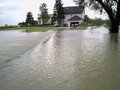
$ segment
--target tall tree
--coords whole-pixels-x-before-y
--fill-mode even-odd
[[[57,0],[55,1],[54,12],[53,16],[54,20],[56,20],[57,21],[60,26],[61,24],[61,23],[64,18],[64,12],[63,5],[61,0]]]
[[[90,19],[86,14],[84,17],[84,24],[88,25],[88,24],[90,20]]]
[[[34,19],[32,13],[33,12],[28,12],[26,16],[26,22],[25,23],[29,26],[30,25],[34,25]]]
[[[118,33],[119,31],[120,17],[120,0],[75,0],[73,1],[79,5],[86,5],[90,7],[95,10],[99,10],[101,12],[105,11],[108,15],[109,18],[111,22],[111,27],[110,32],[113,33]]]
[[[57,11],[54,5],[53,15],[51,23],[53,24],[58,20],[58,16]]]
[[[41,3],[40,10],[40,14],[41,12],[40,16],[42,20],[43,25],[44,24],[47,24],[49,19],[48,11],[47,6],[44,2],[42,5]]]

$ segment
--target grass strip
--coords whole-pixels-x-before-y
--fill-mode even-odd
[[[44,31],[53,30],[57,30],[53,27],[0,27],[0,31],[7,30],[24,30],[25,28],[26,32],[35,32]]]

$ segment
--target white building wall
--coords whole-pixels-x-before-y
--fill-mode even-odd
[[[78,16],[82,18],[83,20],[84,18],[85,13],[84,12],[81,14],[66,14],[64,20],[64,24],[67,24],[70,28],[70,22],[76,22],[76,21],[68,21],[71,17],[76,16]],[[79,22],[78,20],[77,22],[82,23],[83,21],[81,19]]]

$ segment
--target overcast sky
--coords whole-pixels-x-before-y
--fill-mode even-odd
[[[28,11],[32,12],[34,19],[37,20],[38,15],[39,11],[39,7],[42,3],[46,3],[47,5],[48,11],[51,15],[53,12],[53,8],[55,1],[56,0],[0,0],[0,26],[7,24],[10,25],[17,25],[19,21],[20,22],[25,21],[27,12],[30,12]],[[96,13],[92,11],[88,10],[86,10],[86,13],[90,18],[101,17],[103,18],[104,16],[99,15]],[[66,6],[75,6],[75,2],[74,4],[73,0],[62,0],[65,7]]]

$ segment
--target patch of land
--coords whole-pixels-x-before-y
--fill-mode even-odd
[[[0,31],[3,30],[1,31],[6,30],[26,30],[26,32],[34,32],[45,31],[52,30],[56,30],[55,27],[11,27],[7,26],[9,27],[0,27]]]

